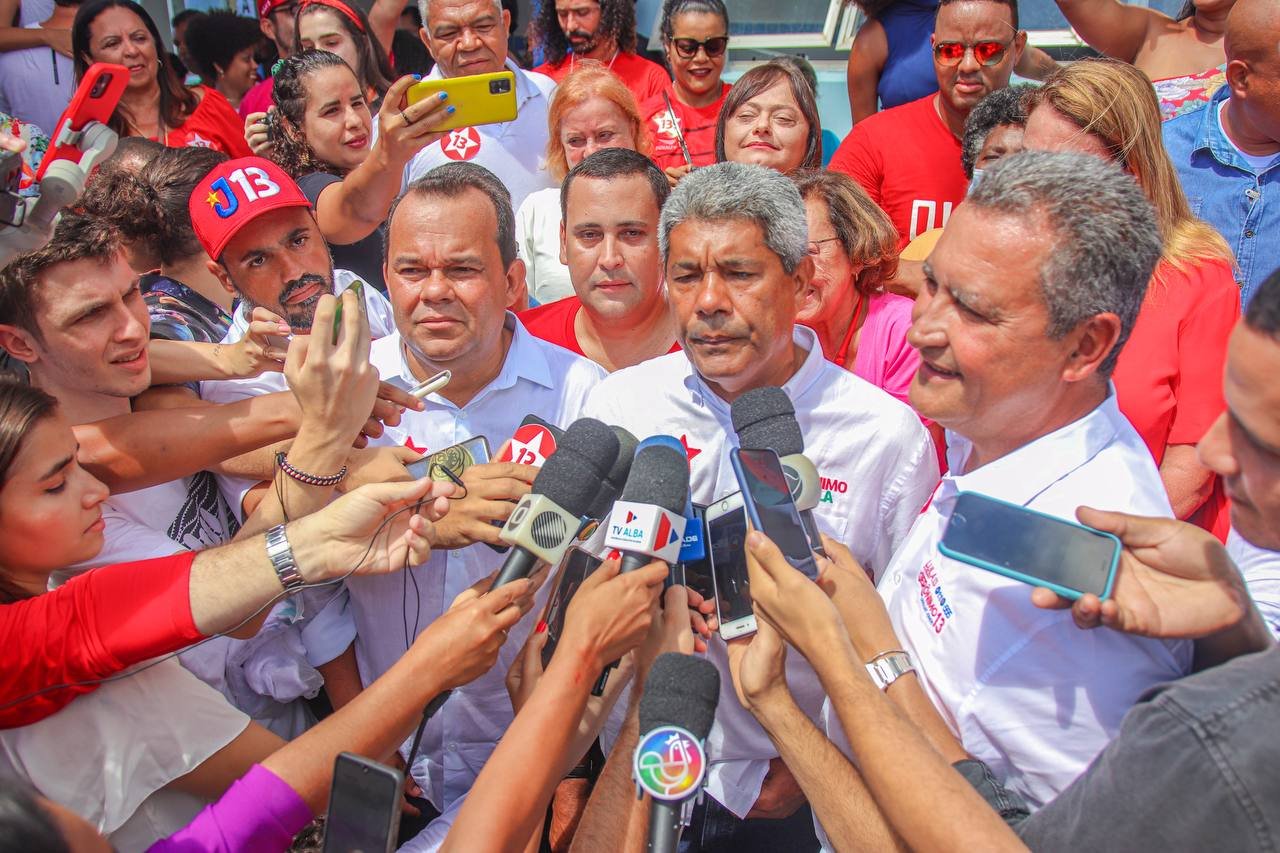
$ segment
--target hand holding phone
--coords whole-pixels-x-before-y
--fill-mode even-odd
[[[508,70],[493,73],[446,78],[424,80],[409,87],[406,97],[407,103],[413,105],[429,97],[439,98],[441,92],[447,93],[449,104],[455,111],[431,128],[434,132],[511,121],[517,117],[517,105],[514,73]]]
[[[50,129],[49,145],[36,176],[36,182],[42,180],[50,165],[56,160],[68,160],[78,164],[83,153],[78,146],[78,134],[90,123],[96,121],[106,126],[116,108],[129,80],[130,73],[124,66],[105,63],[94,63],[88,69],[59,120],[56,128]]]

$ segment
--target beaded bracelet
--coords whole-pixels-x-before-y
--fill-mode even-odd
[[[285,452],[281,451],[276,453],[276,461],[279,468],[290,478],[307,485],[325,487],[336,485],[344,479],[348,472],[348,466],[344,465],[338,472],[332,475],[324,476],[315,475],[304,472],[288,463]]]

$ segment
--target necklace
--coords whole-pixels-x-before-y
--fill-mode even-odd
[[[852,342],[859,328],[865,301],[863,294],[859,293],[852,320],[840,347],[833,360],[837,366],[845,368]]]
[[[620,48],[615,48],[615,49],[609,61],[606,66],[607,70],[611,70],[614,63],[620,52]],[[576,59],[576,54],[570,52],[569,56],[570,60],[570,74],[573,71]]]

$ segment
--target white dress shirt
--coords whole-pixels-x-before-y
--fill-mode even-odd
[[[1275,637],[1280,641],[1280,552],[1267,550],[1251,544],[1233,528],[1230,532],[1226,545],[1228,552],[1243,576],[1248,591],[1265,623]]]
[[[947,432],[949,471],[878,585],[898,637],[913,658],[924,689],[969,753],[988,764],[1003,782],[1037,808],[1063,790],[1117,733],[1122,716],[1149,687],[1184,676],[1191,669],[1191,643],[1147,639],[1105,629],[1079,630],[1067,610],[1042,610],[1031,604],[1029,585],[942,556],[937,547],[959,491],[972,491],[1073,521],[1079,505],[1151,516],[1171,516],[1167,495],[1148,449],[1117,406],[1114,390],[1091,413],[990,463],[961,475],[973,446],[960,435]],[[837,743],[847,743],[834,715],[829,713],[829,733]]]
[[[499,374],[462,408],[435,393],[426,397],[424,412],[406,411],[399,427],[389,427],[379,443],[412,446],[435,452],[477,435],[486,436],[493,454],[514,433],[525,416],[532,413],[563,428],[580,417],[587,398],[605,373],[591,361],[531,336],[511,313],[507,315],[507,328],[514,331],[510,347]],[[452,696],[432,718],[425,731],[412,774],[443,815],[402,848],[406,850],[438,849],[468,789],[514,717],[503,679],[537,617],[529,615],[510,630],[497,664],[481,678],[453,691]],[[356,652],[363,681],[367,686],[404,654],[413,637],[447,609],[457,595],[495,570],[506,557],[483,543],[455,550],[436,549],[426,563],[392,575],[352,577],[347,581],[357,628]],[[411,386],[415,383],[398,333],[374,343],[370,359],[384,381]],[[544,600],[549,591],[544,585],[538,599]]]
[[[933,443],[918,418],[904,403],[826,360],[811,329],[795,327],[795,343],[808,353],[800,367],[783,387],[792,401],[805,439],[805,455],[814,463],[823,479],[823,498],[814,511],[820,530],[848,546],[862,565],[875,572],[883,569],[907,533],[939,478]],[[668,433],[684,441],[690,450],[692,501],[706,505],[740,490],[729,460],[729,449],[738,446],[728,404],[707,386],[683,352],[669,354],[611,374],[591,398],[586,414],[628,429],[639,438]],[[715,634],[710,643],[709,658],[721,672],[721,692],[714,725],[706,743],[711,760],[707,792],[740,817],[745,816],[757,799],[770,760],[778,755],[766,733],[738,701],[730,677],[725,643]],[[787,661],[788,682],[799,706],[818,721],[825,695],[813,670],[801,656],[792,654]]]
[[[532,192],[518,208],[516,214],[516,238],[519,255],[526,265],[529,295],[540,304],[546,304],[575,294],[568,268],[560,259],[560,235],[561,215],[559,187],[550,187]]]
[[[513,121],[452,130],[443,138],[420,151],[405,168],[405,187],[437,166],[455,162],[472,162],[493,172],[511,193],[513,209],[518,210],[527,196],[538,189],[556,186],[545,167],[544,157],[548,138],[547,114],[556,83],[545,75],[524,70],[508,59],[505,67],[515,73],[517,116]],[[444,75],[438,63],[425,79],[438,80]]]

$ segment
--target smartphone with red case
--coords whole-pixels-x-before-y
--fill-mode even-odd
[[[78,163],[82,153],[75,143],[69,140],[70,134],[80,131],[89,123],[95,121],[106,124],[115,110],[128,82],[130,72],[124,66],[106,63],[95,63],[90,66],[50,136],[50,146],[45,154],[36,176],[36,182],[42,179],[50,163],[56,160],[68,160]]]

